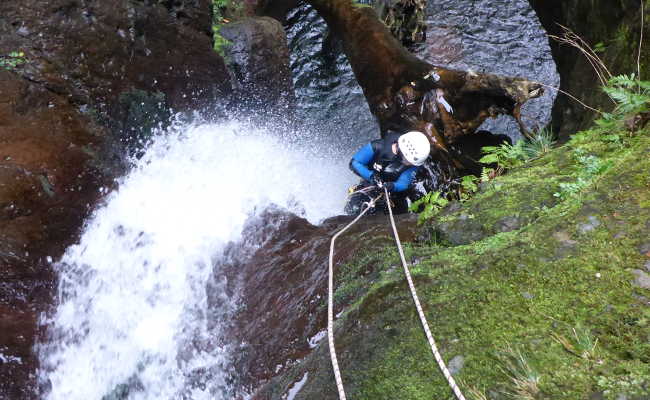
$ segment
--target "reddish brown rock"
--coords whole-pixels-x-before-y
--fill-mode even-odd
[[[84,218],[98,197],[98,190],[104,179],[98,154],[104,139],[105,132],[79,113],[64,97],[47,90],[38,84],[30,83],[13,73],[0,69],[0,352],[7,361],[0,363],[0,398],[32,398],[35,385],[33,374],[36,366],[36,357],[33,350],[39,314],[51,304],[51,294],[54,278],[47,257],[58,257],[74,239]]]
[[[116,172],[109,158],[122,150],[115,146],[129,125],[144,123],[134,116],[142,98],[154,104],[153,110],[191,110],[211,105],[227,96],[231,89],[224,61],[212,48],[210,0],[182,0],[171,2],[135,2],[124,0],[109,2],[84,2],[73,0],[36,1],[0,2],[0,56],[23,51],[24,56],[17,65],[0,69],[0,377],[0,399],[35,399],[37,358],[33,348],[38,332],[38,319],[42,312],[53,305],[54,275],[48,261],[60,257],[67,246],[75,241],[84,220],[100,196],[99,188],[111,182]],[[152,123],[160,116],[154,115],[143,122]]]
[[[228,337],[236,338],[241,345],[236,353],[239,358],[236,363],[238,384],[251,388],[258,388],[260,384],[282,372],[295,361],[300,359],[312,350],[308,340],[326,328],[328,263],[330,240],[333,234],[349,223],[352,217],[343,216],[326,220],[322,225],[316,226],[301,218],[287,212],[270,210],[266,212],[257,219],[249,222],[244,231],[245,242],[234,245],[226,251],[226,259],[231,261],[221,268],[216,268],[220,275],[226,272],[232,289],[245,305],[239,313],[231,319],[232,324]],[[340,268],[346,261],[361,251],[368,252],[394,242],[388,217],[383,214],[363,218],[336,241],[335,256],[336,282],[340,282]],[[417,217],[404,215],[397,218],[400,237],[404,242],[416,239]],[[360,271],[369,282],[381,273],[369,266],[368,270]],[[347,305],[345,299],[338,299],[335,312],[339,312]],[[212,309],[217,307],[219,293],[210,300]]]
[[[49,90],[69,96],[75,104],[88,104],[101,112],[116,113],[120,94],[136,89],[165,93],[166,105],[178,110],[192,109],[199,105],[208,105],[230,92],[230,85],[223,59],[212,50],[212,39],[209,0],[144,3],[123,0],[112,2],[84,2],[64,0],[56,0],[45,3],[33,1],[19,2],[3,2],[0,6],[0,14],[6,23],[0,26],[0,54],[18,50],[25,52],[26,63],[18,68],[21,74],[34,81],[43,83]]]

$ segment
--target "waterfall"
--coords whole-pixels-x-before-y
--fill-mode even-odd
[[[142,156],[88,220],[78,243],[70,247],[54,266],[59,278],[56,310],[41,320],[47,331],[46,338],[36,347],[42,364],[38,374],[43,397],[51,400],[104,399],[232,399],[230,349],[222,330],[207,319],[207,295],[224,289],[224,280],[214,268],[226,244],[239,241],[245,221],[272,204],[302,215],[314,223],[328,216],[340,214],[344,204],[346,187],[354,178],[347,168],[348,155],[325,154],[299,135],[281,135],[235,122],[220,124],[182,124],[157,137]],[[232,299],[224,298],[222,314],[227,315],[236,305]]]

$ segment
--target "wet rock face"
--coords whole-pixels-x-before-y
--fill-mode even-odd
[[[509,76],[520,76],[549,84],[559,84],[559,79],[543,28],[529,4],[524,0],[505,0],[501,2],[445,1],[432,0],[427,2],[427,42],[415,47],[417,56],[435,65],[456,69],[470,69]],[[378,129],[361,90],[339,45],[328,37],[328,30],[321,18],[307,5],[290,13],[287,22],[294,77],[299,111],[318,121],[319,126],[343,125],[349,130],[341,133],[336,129],[330,129],[332,135],[348,137],[337,138],[351,143],[353,148],[378,134]],[[548,92],[542,98],[531,101],[522,109],[523,118],[528,127],[545,126],[550,120],[550,111],[555,96]],[[497,134],[507,134],[513,138],[519,138],[519,128],[511,117],[502,117],[496,120],[490,120],[482,127]],[[375,6],[384,4],[384,1],[374,1]]]
[[[287,13],[291,10],[295,9],[300,4],[300,0],[258,0],[255,9],[255,14],[260,15],[268,16],[273,18],[283,23],[286,22]]]
[[[38,84],[30,83],[13,73],[0,70],[0,316],[0,354],[4,360],[0,364],[0,398],[20,399],[33,397],[34,382],[30,374],[36,367],[36,359],[32,349],[37,331],[37,317],[51,302],[53,275],[48,261],[59,256],[73,240],[80,225],[99,195],[98,188],[103,184],[102,161],[98,155],[103,141],[103,130],[95,127],[60,95],[50,92]]]
[[[222,58],[212,50],[210,0],[92,2],[60,0],[44,1],[0,2],[0,56],[23,51],[22,63],[0,71],[0,375],[0,398],[34,399],[36,359],[33,348],[38,332],[37,318],[53,301],[54,276],[49,265],[74,241],[84,219],[116,172],[113,155],[121,156],[123,149],[116,144],[131,136],[130,127],[140,130],[165,114],[170,106],[179,111],[210,105],[230,92],[230,81]]]
[[[313,131],[322,132],[322,136],[329,139],[338,146],[355,149],[378,137],[379,127],[369,108],[363,92],[356,79],[349,62],[344,54],[339,40],[328,35],[328,29],[326,23],[311,6],[303,4],[288,13],[285,25],[290,49],[290,65],[293,77],[297,102],[297,113]]]
[[[118,97],[123,93],[133,89],[165,93],[166,105],[179,110],[190,109],[229,93],[230,87],[223,61],[211,48],[210,2],[206,0],[189,0],[170,2],[143,3],[123,0],[115,2],[87,2],[57,0],[49,2],[28,1],[17,3],[4,1],[0,8],[3,22],[0,26],[0,53],[18,50],[25,52],[26,63],[18,69],[22,75],[33,81],[42,83],[50,90],[70,97],[71,101],[79,105],[87,105],[96,111],[113,116],[119,109]]]
[[[236,365],[239,387],[259,388],[261,383],[283,372],[311,351],[317,342],[326,340],[322,332],[326,327],[328,260],[331,235],[348,224],[352,217],[338,217],[327,220],[320,226],[315,226],[295,215],[279,210],[269,210],[247,224],[244,231],[244,242],[231,245],[226,254],[227,261],[219,271],[226,271],[231,290],[237,295],[244,306],[231,322],[231,337],[237,338],[238,354]],[[393,241],[387,216],[378,215],[362,219],[337,241],[335,255],[335,269],[359,251]],[[416,229],[416,219],[403,216],[398,219],[398,229],[403,240],[413,240]],[[280,398],[268,395],[268,389],[262,389],[256,395],[256,399],[273,399]],[[212,308],[219,304],[219,297],[214,294],[210,300]],[[337,304],[335,312],[339,312],[346,304]],[[363,234],[363,239],[359,241],[359,234]]]
[[[416,47],[416,54],[421,58],[435,65],[442,65],[451,69],[470,70],[524,78],[554,86],[559,86],[560,80],[550,49],[546,33],[535,12],[526,0],[474,1],[429,0],[427,10],[427,37],[425,43]],[[547,90],[543,96],[527,103],[522,108],[522,119],[527,128],[543,127],[550,122],[555,93]],[[520,136],[516,122],[511,118],[502,116],[496,119],[486,121],[481,128],[497,134],[507,134],[512,138],[517,140]]]
[[[287,45],[286,35],[282,26],[277,20],[269,17],[254,17],[223,25],[219,33],[232,43],[225,49],[230,68],[235,74],[237,87],[237,97],[243,104],[274,111],[288,110],[294,103],[293,83],[289,66],[289,51]]]

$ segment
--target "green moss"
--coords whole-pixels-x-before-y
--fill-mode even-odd
[[[466,385],[489,388],[493,392],[512,391],[514,384],[496,355],[511,342],[522,348],[528,361],[540,375],[538,398],[561,399],[586,398],[590,393],[602,392],[605,398],[644,393],[650,383],[650,336],[647,326],[650,320],[650,312],[636,297],[642,289],[631,288],[629,270],[642,266],[643,258],[635,249],[638,244],[649,237],[649,213],[637,205],[649,199],[650,141],[646,135],[630,139],[626,146],[612,151],[598,143],[581,144],[571,143],[532,165],[496,180],[500,189],[490,188],[470,201],[459,212],[498,209],[501,203],[508,211],[525,210],[520,213],[529,217],[529,224],[517,231],[495,234],[469,245],[440,249],[432,254],[429,248],[411,248],[413,256],[425,255],[413,271],[418,277],[420,295],[435,335],[439,340],[447,361],[457,355],[464,355],[465,365],[459,376]],[[375,349],[375,356],[353,369],[354,397],[359,399],[446,398],[451,394],[435,366],[414,313],[409,311],[409,323],[394,337],[384,335]],[[579,197],[549,206],[544,212],[534,208],[549,200],[554,180],[549,180],[549,172],[571,159],[561,154],[586,148],[614,165],[600,177],[597,187]],[[584,326],[597,339],[595,359],[585,359],[570,353],[553,336],[567,338],[575,326]],[[360,312],[372,324],[374,312],[391,309],[387,293],[373,286],[359,307],[371,307],[371,312]],[[498,218],[502,212],[473,214],[488,223]],[[600,224],[592,229],[586,227],[590,216],[596,216]],[[405,290],[390,282],[378,284],[393,290]],[[532,188],[536,185],[551,187],[539,194]],[[576,166],[565,165],[569,177]],[[382,329],[376,325],[367,329]]]
[[[648,130],[632,136],[620,131],[621,143],[602,141],[602,132],[586,131],[545,156],[492,181],[470,200],[439,217],[450,224],[471,218],[483,232],[483,238],[467,244],[442,246],[428,242],[406,244],[407,259],[414,261],[411,270],[432,331],[446,361],[461,355],[465,364],[456,377],[466,394],[470,388],[479,388],[492,399],[503,399],[518,391],[515,374],[538,376],[536,399],[582,399],[597,394],[606,399],[646,394],[650,387],[650,310],[647,290],[633,286],[630,270],[642,268],[647,259],[637,248],[650,239],[650,136]],[[336,295],[341,304],[349,304],[343,317],[337,321],[336,336],[343,377],[350,399],[445,399],[453,397],[431,354],[408,291],[393,243],[378,240],[365,252],[343,266]],[[308,384],[297,398],[336,398],[325,345],[295,369],[307,368],[311,371]],[[575,195],[564,198],[553,197],[561,182],[574,180],[585,170],[578,158],[587,154],[609,164],[609,168],[596,171],[588,186]],[[517,215],[523,222],[513,231],[501,232],[494,226],[503,217]],[[507,361],[514,354],[520,354],[527,369],[516,372]]]
[[[214,46],[213,44],[214,49],[222,58],[227,59],[226,51],[228,47],[232,45],[230,41],[224,38],[220,33],[221,25],[213,25],[213,40]]]

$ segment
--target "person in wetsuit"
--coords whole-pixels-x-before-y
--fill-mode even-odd
[[[406,191],[412,183],[418,168],[423,165],[430,153],[430,143],[425,134],[417,131],[413,131],[403,134],[390,132],[382,139],[375,140],[364,146],[352,157],[349,165],[351,170],[362,178],[362,182],[353,188],[353,193],[363,189],[364,193],[355,193],[351,195],[345,210],[349,214],[359,214],[362,204],[372,198],[376,197],[379,191],[369,189],[373,186],[382,192],[385,186],[389,192],[395,213],[403,213],[407,211]]]

